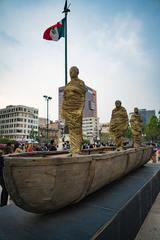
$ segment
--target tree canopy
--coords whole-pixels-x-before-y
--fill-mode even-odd
[[[156,116],[152,116],[149,123],[146,126],[144,130],[144,132],[146,140],[154,142],[160,141],[160,121]]]

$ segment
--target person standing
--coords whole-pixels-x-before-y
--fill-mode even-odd
[[[113,109],[110,122],[110,133],[114,135],[117,150],[122,150],[123,148],[123,141],[124,135],[128,128],[129,120],[128,122],[128,117],[126,109],[122,106],[121,107],[121,102],[120,100],[116,100],[115,105],[116,107]]]
[[[18,143],[16,143],[14,149],[14,153],[21,153],[23,151],[21,145]]]
[[[48,145],[48,150],[51,151],[56,151],[57,149],[57,147],[53,138],[50,142],[49,147]]]
[[[10,142],[8,143],[7,144],[4,149],[3,152],[4,150],[4,154],[9,154],[14,152],[14,148]]]
[[[6,205],[7,205],[8,199],[8,192],[6,188],[4,179],[3,174],[4,163],[4,159],[2,155],[3,153],[0,149],[0,184],[2,188],[0,203],[0,207],[2,207]]]
[[[32,144],[28,144],[26,152],[33,152],[33,145]]]
[[[64,119],[68,127],[69,131],[70,142],[71,148],[71,152],[72,156],[76,155],[77,154],[81,151],[82,143],[82,123],[83,111],[85,103],[85,98],[86,88],[84,82],[78,78],[79,70],[76,66],[74,66],[70,68],[70,74],[71,80],[66,86],[64,90],[64,96],[62,106],[62,110],[61,115],[63,119]]]
[[[134,113],[132,115],[130,120],[131,128],[131,129],[133,136],[134,147],[137,148],[141,146],[142,134],[143,121],[141,115],[139,114],[139,110],[136,106],[134,109]]]

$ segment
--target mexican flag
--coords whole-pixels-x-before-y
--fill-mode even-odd
[[[64,17],[61,21],[57,22],[58,23],[50,27],[45,31],[43,35],[43,39],[48,40],[57,41],[62,37],[64,37],[64,29],[65,19]]]

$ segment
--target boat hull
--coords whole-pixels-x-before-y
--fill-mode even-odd
[[[42,213],[53,212],[68,205],[79,201],[83,198],[115,180],[124,176],[134,169],[140,167],[150,160],[152,149],[151,147],[142,147],[138,149],[130,149],[118,152],[116,151],[99,154],[85,155],[80,155],[77,157],[70,157],[63,155],[43,156],[37,157],[36,155],[29,157],[16,156],[10,157],[5,157],[5,164],[4,173],[6,186],[12,199],[16,205],[27,211],[37,213]]]

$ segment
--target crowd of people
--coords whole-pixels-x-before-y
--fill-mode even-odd
[[[10,143],[10,142],[2,149],[0,149],[0,185],[2,189],[1,192],[0,203],[0,207],[7,205],[8,201],[8,192],[5,185],[4,177],[3,173],[4,163],[4,159],[3,155],[6,155],[16,153],[30,152],[37,151],[56,151],[57,149],[57,145],[56,145],[54,140],[51,140],[49,144],[40,144],[42,145],[35,144],[31,144],[25,143],[22,144],[17,142],[14,144]]]
[[[20,153],[25,152],[42,151],[56,151],[58,146],[56,145],[54,140],[51,140],[49,144],[37,144],[25,143],[21,143],[17,142],[13,144],[14,143],[10,143],[10,142],[6,144],[4,148],[1,149],[1,150],[3,154],[4,155],[12,153]]]

